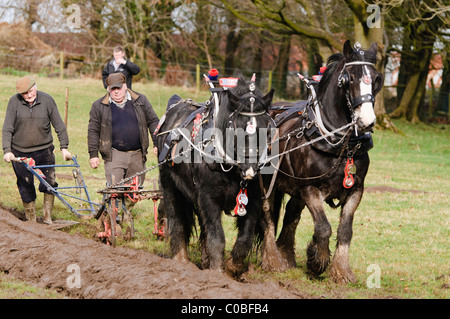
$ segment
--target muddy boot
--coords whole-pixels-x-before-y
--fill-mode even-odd
[[[52,223],[51,215],[52,213],[54,202],[54,196],[55,195],[51,194],[44,193],[43,212],[43,222],[46,224],[51,225]]]
[[[23,202],[24,210],[25,210],[25,214],[27,221],[28,221],[36,222],[36,212],[35,201],[34,201],[27,203]]]

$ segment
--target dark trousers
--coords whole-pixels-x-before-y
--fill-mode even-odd
[[[36,200],[36,192],[34,184],[34,176],[22,163],[12,162],[14,171],[16,175],[19,192],[23,202],[28,203]],[[16,157],[22,157],[33,158],[37,166],[42,165],[55,165],[54,146],[48,148],[43,150],[27,153],[20,152],[13,149],[12,152]],[[46,181],[53,187],[57,187],[55,169],[56,168],[52,167],[50,168],[42,168],[41,170],[46,177]],[[39,192],[46,193],[52,194],[43,183],[39,183]]]

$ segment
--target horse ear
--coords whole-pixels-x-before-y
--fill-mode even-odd
[[[376,57],[378,48],[377,42],[374,42],[370,47],[368,50],[368,51],[372,52]]]
[[[275,89],[272,88],[263,98],[263,99],[266,104],[266,105],[270,106],[271,103],[273,98]]]
[[[347,40],[344,44],[343,49],[343,53],[345,58],[349,58],[350,56],[353,52],[353,48],[351,47],[350,40]]]
[[[377,95],[382,88],[384,83],[384,75],[382,73],[378,73],[376,79],[375,79],[373,87],[374,95]]]

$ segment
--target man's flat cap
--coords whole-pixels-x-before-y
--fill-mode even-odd
[[[29,76],[25,76],[17,80],[16,85],[17,94],[18,93],[23,94],[28,92],[33,86],[36,83],[34,79]]]
[[[120,73],[113,73],[109,75],[106,80],[106,83],[109,89],[118,88],[122,88],[123,84],[126,83],[126,79],[124,74]]]

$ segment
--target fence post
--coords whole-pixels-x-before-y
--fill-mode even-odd
[[[64,55],[63,51],[60,51],[60,79],[63,79],[64,75]]]
[[[65,106],[65,120],[64,120],[66,128],[67,130],[68,122],[68,105],[69,91],[69,87],[66,87],[66,91]]]
[[[196,66],[196,89],[198,93],[200,90],[200,66],[198,63]]]

